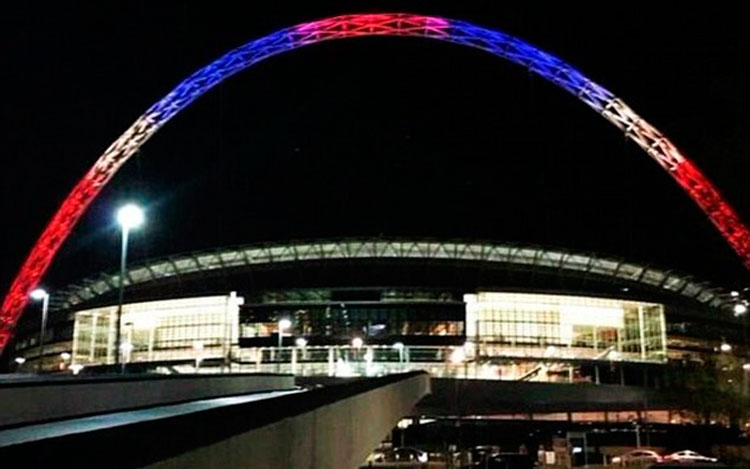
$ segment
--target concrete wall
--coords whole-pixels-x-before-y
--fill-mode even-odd
[[[290,389],[294,387],[293,375],[233,374],[229,375],[186,375],[158,376],[72,377],[65,379],[39,380],[22,380],[0,384],[0,427],[34,423],[86,415],[201,399],[272,390]]]
[[[678,401],[674,395],[638,387],[611,385],[539,383],[503,381],[440,379],[432,379],[433,393],[418,404],[417,412],[421,414],[434,415],[484,415],[508,412],[516,413],[547,412],[666,409],[679,407]]]
[[[409,415],[416,403],[431,390],[428,374],[412,374],[399,381],[319,407],[313,410],[278,421],[273,423],[179,455],[148,466],[155,468],[209,467],[234,468],[246,467],[275,469],[284,468],[346,469],[358,467],[372,450],[381,442],[402,416]]]

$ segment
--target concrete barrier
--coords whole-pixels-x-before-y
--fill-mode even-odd
[[[293,375],[255,374],[222,374],[218,375],[158,375],[78,377],[43,379],[28,379],[0,382],[0,428],[30,424],[108,412],[182,402],[193,400],[273,390],[290,389],[295,388]]]
[[[172,406],[116,414],[110,423],[106,415],[92,418],[97,420],[96,428],[80,419],[35,426],[32,432],[21,429],[5,431],[17,433],[12,443],[2,444],[3,432],[0,430],[0,461],[15,461],[24,467],[76,466],[117,468],[124,467],[180,468],[184,467],[259,468],[356,468],[402,417],[411,413],[415,404],[430,391],[430,376],[422,371],[376,378],[364,379],[261,399],[243,401],[242,397],[217,399],[217,405],[200,405],[197,411],[179,414],[171,413]],[[125,424],[124,414],[144,415],[143,419],[133,419]],[[27,436],[18,439],[19,431]]]
[[[200,448],[150,466],[156,468],[207,467],[238,468],[242,467],[265,468],[326,468],[337,469],[358,468],[373,449],[379,444],[402,417],[409,415],[418,401],[430,391],[429,376],[425,374],[414,374],[401,380],[322,405],[312,410],[278,421],[254,431],[246,432],[208,446]],[[323,388],[316,392],[326,393],[332,390]],[[354,383],[334,385],[344,388]]]

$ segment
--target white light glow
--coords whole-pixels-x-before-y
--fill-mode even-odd
[[[65,361],[69,360],[71,358],[71,354],[67,352],[62,352],[60,355],[61,359]]]
[[[745,371],[750,371],[750,363],[746,363],[742,365],[742,369]]]
[[[729,352],[732,350],[732,346],[730,344],[726,343],[722,343],[720,347],[720,350],[723,352]]]
[[[137,314],[132,314],[132,323],[136,329],[151,329],[155,328],[158,324],[158,319],[149,313],[143,314]]]
[[[459,348],[455,348],[451,354],[450,359],[450,361],[454,364],[458,364],[463,362],[465,358],[465,352],[463,348],[463,347]]]
[[[143,211],[141,208],[134,204],[127,204],[118,210],[116,218],[118,223],[122,228],[127,230],[139,227],[144,222],[145,218]]]
[[[44,289],[39,288],[34,290],[30,293],[31,298],[35,300],[43,300],[46,296],[47,298],[48,294]]]
[[[292,324],[290,320],[286,318],[282,318],[284,319],[279,320],[278,326],[281,331],[285,330],[291,327]]]
[[[347,377],[348,376],[353,376],[355,375],[354,371],[349,363],[340,358],[336,361],[336,367],[335,376]]]
[[[295,342],[296,346],[300,348],[304,348],[307,344],[308,343],[306,339],[302,337],[298,337]]]
[[[397,342],[392,345],[393,349],[400,350],[404,349],[404,344],[401,342]]]
[[[17,357],[16,356],[15,361],[18,365],[21,365],[25,363],[26,361],[27,360],[23,357]]]
[[[356,348],[360,348],[362,347],[364,343],[363,339],[359,337],[355,337],[352,341],[352,346]]]
[[[746,313],[748,308],[747,307],[744,303],[738,303],[734,305],[733,310],[736,315],[740,315]]]

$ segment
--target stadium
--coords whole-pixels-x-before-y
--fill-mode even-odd
[[[38,381],[48,391],[60,375],[101,375],[94,378],[129,383],[137,373],[149,380],[199,378],[207,388],[214,379],[259,378],[288,379],[290,392],[419,376],[426,384],[391,434],[391,444],[407,442],[449,454],[461,447],[484,452],[488,444],[515,447],[524,456],[529,448],[544,447],[538,459],[570,466],[573,459],[625,462],[623,447],[673,449],[684,444],[727,456],[709,445],[745,443],[750,429],[746,404],[750,389],[750,349],[748,345],[748,289],[723,288],[665,266],[560,248],[471,240],[383,238],[362,238],[289,241],[212,249],[126,264],[128,231],[143,222],[143,213],[131,203],[117,212],[122,236],[121,272],[95,272],[71,285],[55,285],[51,296],[39,285],[57,253],[91,203],[119,169],[163,125],[224,79],[275,55],[328,40],[370,36],[409,36],[471,47],[519,65],[573,95],[621,131],[665,170],[701,209],[746,266],[750,268],[750,231],[705,175],[662,134],[615,95],[558,58],[512,36],[461,21],[403,13],[339,15],[282,29],[232,50],[190,76],[139,117],[99,158],[66,198],[24,261],[0,308],[0,353],[10,341],[1,366],[19,374],[8,379]],[[688,432],[674,427],[701,423]],[[212,426],[215,432],[231,419],[224,419]],[[338,419],[356,427],[354,417]]]
[[[284,372],[304,376],[375,376],[404,370],[425,369],[435,377],[534,382],[657,385],[671,365],[703,362],[719,355],[734,356],[740,364],[747,360],[744,303],[741,292],[729,291],[684,274],[614,258],[537,247],[478,242],[389,239],[342,239],[243,246],[173,256],[132,265],[124,277],[122,348],[125,367],[168,373],[193,372]],[[119,273],[103,273],[64,287],[52,295],[42,368],[46,371],[100,371],[115,363]],[[14,353],[21,371],[39,367],[38,315],[31,313],[19,324]]]

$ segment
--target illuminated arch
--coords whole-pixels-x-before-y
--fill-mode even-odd
[[[88,206],[127,159],[163,125],[197,98],[228,77],[268,57],[303,46],[329,40],[366,36],[408,36],[435,39],[480,49],[525,67],[576,96],[624,132],[665,169],[700,207],[747,266],[750,267],[750,232],[733,209],[691,161],[684,157],[666,137],[636,114],[612,93],[587,78],[579,71],[556,57],[512,36],[459,21],[411,14],[396,13],[392,14],[363,14],[339,16],[290,27],[253,41],[229,52],[189,77],[137,119],[101,156],[70,193],[40,236],[13,282],[0,310],[0,352],[10,338],[12,330],[28,300],[29,293],[40,281],[58,250]]]

